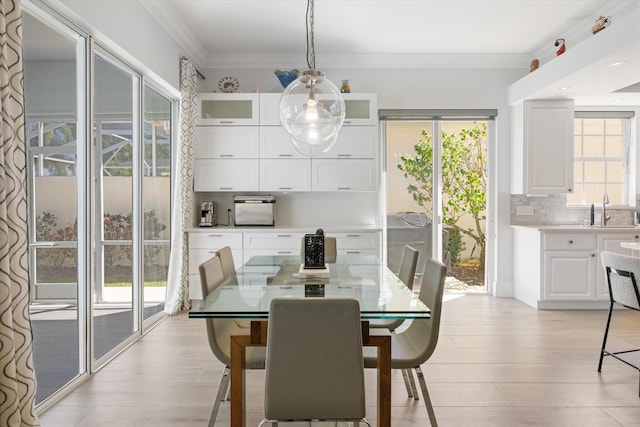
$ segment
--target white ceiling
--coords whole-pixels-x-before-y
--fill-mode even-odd
[[[315,41],[318,66],[348,68],[357,60],[375,61],[382,57],[395,64],[403,60],[409,66],[434,57],[471,55],[472,60],[486,66],[492,61],[499,66],[528,67],[531,59],[538,56],[539,51],[556,52],[553,43],[557,37],[567,37],[567,32],[584,21],[593,22],[612,0],[315,0]],[[252,67],[262,65],[270,67],[292,58],[302,67],[305,63],[306,35],[305,24],[307,0],[140,0],[168,29],[187,44],[193,61],[202,68],[238,67],[250,62]]]
[[[640,0],[315,0],[315,38],[316,64],[319,69],[344,68],[437,68],[457,67],[528,69],[532,58],[539,58],[542,65],[556,57],[554,41],[561,37],[567,40],[567,51],[591,35],[589,29],[600,15],[611,16],[613,26],[617,18],[640,7]],[[306,0],[138,0],[176,39],[197,67],[204,69],[272,68],[306,68]],[[569,95],[580,105],[609,105],[614,98],[617,105],[640,105],[640,91],[610,94],[640,80],[640,37],[635,46],[626,46],[625,59],[629,65],[611,73],[611,67],[585,67],[562,84],[575,88]],[[557,97],[556,81],[537,92],[540,97]]]

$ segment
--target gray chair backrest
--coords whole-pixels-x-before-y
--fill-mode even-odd
[[[409,245],[405,245],[404,247],[399,269],[398,276],[402,281],[409,289],[413,289],[414,282],[415,278],[415,273],[417,264],[418,256],[419,255],[418,251]]]
[[[611,301],[640,311],[640,295],[637,281],[640,280],[640,258],[604,251],[600,255],[603,268],[607,277],[610,297]]]
[[[364,376],[362,349],[362,336],[359,303],[355,299],[332,298],[276,298],[271,303],[268,328],[265,387],[265,418],[272,420],[295,419],[300,420],[319,419],[330,420],[359,419],[365,417]]]
[[[221,263],[223,272],[225,279],[230,277],[234,275],[236,271],[231,248],[228,246],[226,246],[216,251],[216,255],[220,258]]]
[[[435,259],[431,258],[426,261],[425,268],[419,293],[419,298],[431,311],[431,318],[423,320],[415,318],[404,333],[411,340],[415,353],[415,360],[422,363],[428,359],[435,349],[438,341],[440,323],[441,319],[442,301],[444,292],[447,269],[445,265]]]

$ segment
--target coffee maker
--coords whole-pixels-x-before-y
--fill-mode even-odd
[[[215,210],[215,202],[211,201],[202,201],[201,204],[201,213],[199,227],[211,227],[217,225],[216,215]]]

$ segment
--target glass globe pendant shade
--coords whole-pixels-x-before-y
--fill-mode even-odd
[[[339,90],[332,82],[325,78],[324,73],[316,70],[304,71],[301,76],[287,86],[280,99],[279,106],[279,115],[283,126],[291,138],[292,142],[298,151],[308,156],[328,151],[335,143],[340,129],[344,121],[345,113],[345,104]]]

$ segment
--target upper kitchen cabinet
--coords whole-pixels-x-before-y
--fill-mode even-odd
[[[378,124],[377,105],[377,98],[376,94],[358,93],[350,93],[346,94],[342,94],[345,104],[345,118],[343,126],[356,126],[360,125],[365,126],[374,126]]]
[[[512,194],[566,194],[573,192],[573,176],[574,146],[573,142],[574,102],[570,100],[533,100],[519,103],[511,107],[512,121]]]
[[[346,94],[342,94],[345,104],[345,118],[343,126],[376,126],[378,121],[377,110],[377,98],[376,94],[364,93],[350,93]],[[260,93],[260,125],[281,125],[278,109],[281,93]]]
[[[260,121],[259,113],[260,109],[260,96],[256,93],[198,93],[197,125],[224,125],[228,126],[249,125],[259,125]]]

